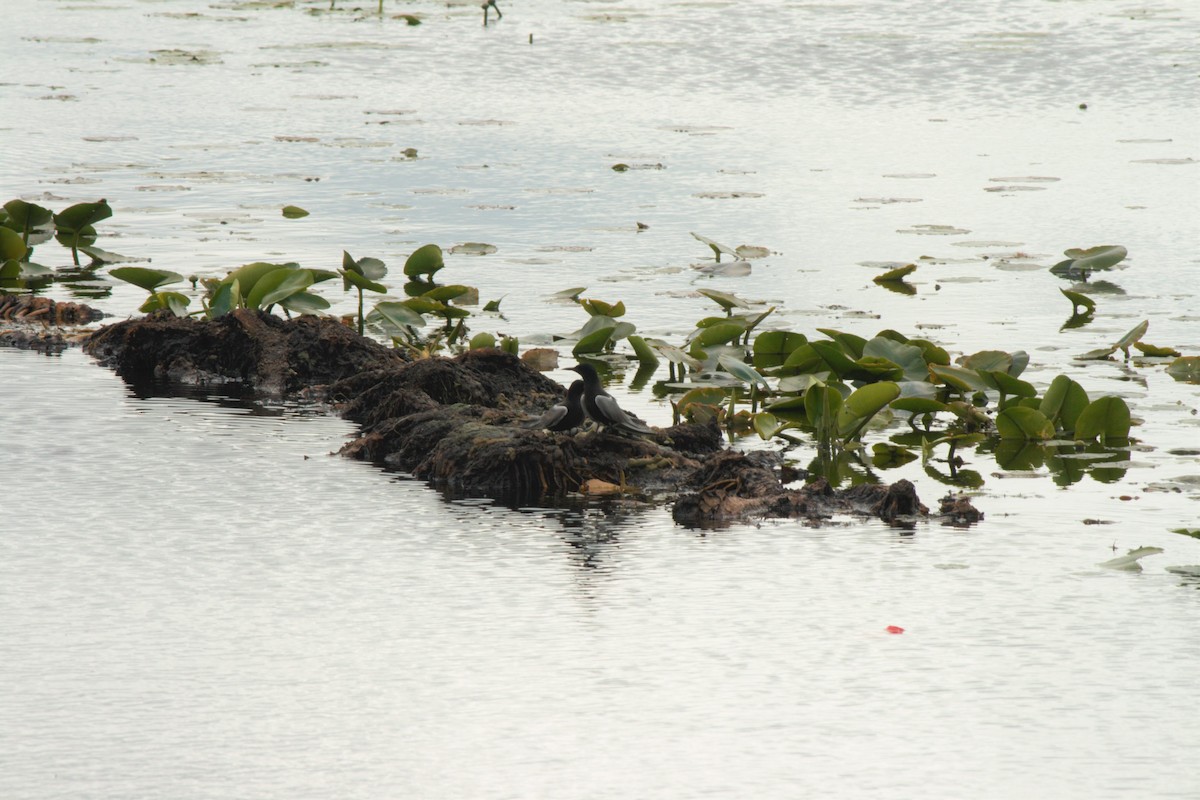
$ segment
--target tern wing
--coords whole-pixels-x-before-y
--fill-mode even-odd
[[[596,406],[606,418],[606,423],[639,432],[651,433],[650,429],[643,424],[634,417],[620,408],[615,399],[607,395],[598,395],[595,399]]]
[[[564,405],[555,405],[549,409],[540,417],[536,420],[527,423],[523,426],[530,429],[545,429],[553,427],[567,416],[568,412],[568,408]]]

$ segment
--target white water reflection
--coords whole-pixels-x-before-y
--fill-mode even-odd
[[[101,5],[39,1],[5,7],[1,138],[8,191],[56,207],[105,196],[116,210],[98,244],[186,274],[215,275],[260,258],[336,267],[343,248],[399,265],[417,243],[491,242],[494,256],[450,256],[446,275],[504,300],[507,332],[526,338],[578,329],[581,311],[543,297],[574,285],[603,300],[625,299],[639,330],[678,339],[712,306],[690,292],[701,285],[779,303],[778,325],[930,334],[956,351],[1026,348],[1039,386],[1067,371],[1094,393],[1121,392],[1145,421],[1127,473],[1111,485],[1086,477],[1067,491],[978,455],[987,523],[965,532],[927,524],[908,534],[853,519],[817,531],[788,523],[697,534],[674,527],[665,511],[520,510],[458,500],[328,454],[353,428],[298,410],[136,395],[75,351],[56,358],[0,350],[0,467],[7,479],[0,552],[0,785],[3,797],[576,797],[653,796],[1190,797],[1200,788],[1187,766],[1200,741],[1195,692],[1197,584],[1162,568],[1200,561],[1197,543],[1168,529],[1195,524],[1194,462],[1185,453],[1197,438],[1195,390],[1151,368],[1072,360],[1151,318],[1150,341],[1197,351],[1191,301],[1196,185],[1196,9],[1022,0],[983,10],[972,4],[822,3],[609,4],[512,0],[501,23],[482,30],[476,6],[418,5],[424,26],[289,7],[121,0]],[[1067,309],[1047,268],[1067,246],[1124,243],[1132,255],[1092,326],[1060,332]],[[689,267],[710,255],[691,233],[772,250],[745,278],[698,278]],[[873,286],[867,262],[915,262],[916,296],[902,297]],[[77,283],[112,290],[93,302],[122,317],[141,303],[141,292],[100,272]],[[1094,565],[1139,545],[1164,547],[1139,576],[1104,571]],[[928,504],[945,489],[914,466],[881,477],[912,477]],[[166,64],[157,50],[215,53],[219,64]],[[663,423],[666,409],[640,392],[627,398],[641,416]],[[314,212],[303,221],[282,220],[278,209],[293,202]],[[38,260],[62,268],[70,256],[44,245]],[[665,168],[613,172],[616,162],[661,164]],[[354,301],[327,291],[339,311]]]

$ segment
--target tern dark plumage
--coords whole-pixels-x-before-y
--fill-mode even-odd
[[[590,364],[578,364],[570,369],[580,374],[583,378],[584,390],[582,405],[589,417],[606,428],[614,428],[634,433],[649,434],[654,433],[638,419],[620,408],[614,398],[604,390],[597,372]]]
[[[569,388],[566,399],[562,403],[554,405],[543,414],[540,418],[525,425],[525,427],[533,429],[543,429],[558,432],[567,431],[582,425],[586,418],[585,412],[581,403],[585,392],[584,380],[575,380]]]

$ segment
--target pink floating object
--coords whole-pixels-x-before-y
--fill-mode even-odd
[[[900,634],[904,633],[905,629],[901,627],[893,625],[886,626],[886,631],[890,634]]]

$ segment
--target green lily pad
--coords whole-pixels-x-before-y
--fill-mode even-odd
[[[138,267],[123,267],[109,270],[109,275],[120,280],[133,284],[141,288],[152,292],[161,286],[185,280],[184,276],[176,272]]]
[[[737,297],[733,294],[710,289],[699,289],[698,293],[712,300],[729,312],[732,308],[748,308],[751,306],[747,302]]]
[[[383,328],[392,334],[402,333],[405,327],[417,328],[422,327],[426,324],[425,318],[405,302],[385,301],[377,304],[367,317],[367,321]]]
[[[1073,431],[1079,415],[1090,402],[1087,393],[1079,383],[1064,375],[1059,375],[1053,381],[1043,396],[1038,409],[1062,430]]]
[[[996,427],[1001,439],[1011,439],[1041,441],[1052,439],[1055,431],[1053,423],[1043,414],[1037,410],[1021,406],[1014,406],[1005,409],[996,416]]]
[[[879,283],[896,282],[901,281],[917,269],[917,265],[911,263],[904,266],[890,270],[877,276],[873,279],[875,283]]]
[[[1090,403],[1079,415],[1074,430],[1074,438],[1086,441],[1097,438],[1102,444],[1111,439],[1124,439],[1128,437],[1131,426],[1131,415],[1127,404],[1122,398],[1114,396],[1104,396]]]
[[[287,205],[282,208],[282,216],[289,219],[296,219],[305,217],[309,215],[308,211],[300,207],[293,205]]]
[[[853,392],[845,399],[838,412],[837,425],[839,435],[846,441],[856,438],[875,415],[900,396],[900,388],[896,383],[887,381],[865,385]]]
[[[432,276],[445,266],[442,249],[437,244],[427,244],[414,251],[406,260],[403,271],[406,276],[416,277],[423,275]]]

